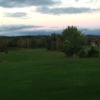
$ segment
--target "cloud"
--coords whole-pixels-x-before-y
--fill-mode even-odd
[[[84,2],[89,2],[92,3],[90,2],[95,2],[95,0],[88,0]],[[83,0],[75,0],[76,2],[81,1]]]
[[[23,18],[27,17],[27,13],[23,12],[17,12],[13,13],[6,13],[5,12],[4,17],[13,17],[18,18],[22,18],[25,17]]]
[[[53,29],[54,28],[48,29],[44,29],[40,28],[43,26],[28,25],[2,25],[4,26],[0,26],[0,36],[27,36],[42,35],[51,35],[53,33],[61,34],[63,30],[62,28],[58,29],[59,28]],[[89,35],[100,35],[100,29],[96,29],[92,30],[87,28],[86,29],[82,28],[84,29],[81,28],[80,30],[83,34],[87,35],[91,34]]]
[[[59,7],[54,8],[44,7],[38,7],[36,11],[44,14],[51,14],[55,15],[66,14],[75,14],[84,13],[88,13],[96,11],[100,11],[100,9],[94,9],[86,7],[65,7],[57,8]]]
[[[37,28],[41,28],[42,26],[29,25],[3,25],[1,26],[0,27],[0,33],[7,32],[12,32],[24,30],[28,30]]]
[[[29,36],[36,35],[49,35],[55,32],[55,30],[58,34],[59,32],[58,28],[57,30],[51,29],[49,29],[45,30],[43,26],[31,25],[1,25],[0,28],[0,36],[22,36],[31,35]]]
[[[52,35],[50,34],[55,33],[59,34],[63,31],[61,30],[45,30],[41,29],[43,30],[39,29],[41,30],[28,30],[24,31],[26,30],[21,30],[17,32],[12,33],[14,32],[8,32],[0,34],[0,36],[30,36],[43,35]]]
[[[81,31],[83,34],[90,35],[100,35],[100,29],[93,29],[95,30],[87,29],[81,29]]]
[[[64,29],[61,29],[57,30],[59,29],[55,30],[51,29],[52,30],[44,30],[38,29],[40,30],[23,30],[12,32],[8,32],[10,31],[3,33],[1,33],[0,36],[29,36],[42,35],[51,35],[53,33],[61,34],[63,30]],[[99,35],[100,37],[100,29],[93,30],[87,29],[80,29],[81,32],[86,35]]]
[[[0,6],[3,7],[7,8],[20,7],[24,7],[37,6],[42,6],[53,5],[57,3],[57,2],[54,1],[56,0],[0,0]]]
[[[77,2],[80,0],[75,0]]]
[[[20,31],[20,32],[15,32],[13,35],[16,35],[16,36],[34,36],[34,35],[49,35],[55,32],[55,31],[52,30],[27,30],[27,31]],[[11,36],[12,34],[10,34]],[[9,34],[8,34],[9,35]]]

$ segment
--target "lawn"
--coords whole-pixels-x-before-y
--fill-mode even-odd
[[[100,100],[100,58],[86,58],[82,59],[76,58],[68,58],[61,52],[54,52],[48,51],[44,49],[37,49],[29,50],[31,49],[26,50],[22,49],[23,50],[16,50],[8,52],[8,54],[0,53],[0,100]]]

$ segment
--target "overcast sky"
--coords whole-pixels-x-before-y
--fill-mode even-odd
[[[27,30],[29,31],[49,29],[55,30],[58,29],[62,29],[72,25],[79,27],[77,28],[82,28],[99,29],[100,27],[100,0],[0,0],[0,34],[11,33],[15,34],[14,33],[23,31]]]

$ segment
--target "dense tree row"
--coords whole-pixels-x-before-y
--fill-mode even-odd
[[[81,33],[77,28],[77,27],[72,26],[70,27],[66,27],[68,28],[64,29],[62,33],[60,34],[53,33],[53,34],[45,36],[27,36],[11,37],[0,37],[0,52],[4,52],[8,53],[6,52],[11,48],[47,48],[49,50],[63,51],[67,56],[74,56],[79,55],[80,52],[80,55],[85,54],[83,51],[83,46],[86,45],[91,45],[91,43],[95,42],[99,47],[98,41],[100,41],[100,37],[90,36],[85,36],[82,34]]]
[[[16,48],[14,47],[23,48],[42,48],[46,46],[46,38],[49,36],[31,36],[33,37],[29,36],[21,36],[17,37],[0,37],[0,48],[2,45],[2,49],[5,43],[7,47],[10,48]]]

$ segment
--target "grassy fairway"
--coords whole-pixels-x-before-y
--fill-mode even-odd
[[[83,59],[75,58],[67,58],[63,53],[46,51],[45,49],[38,49],[34,50],[25,50],[11,51],[7,54],[1,53],[0,56],[0,100],[100,100],[100,58],[87,58]]]

